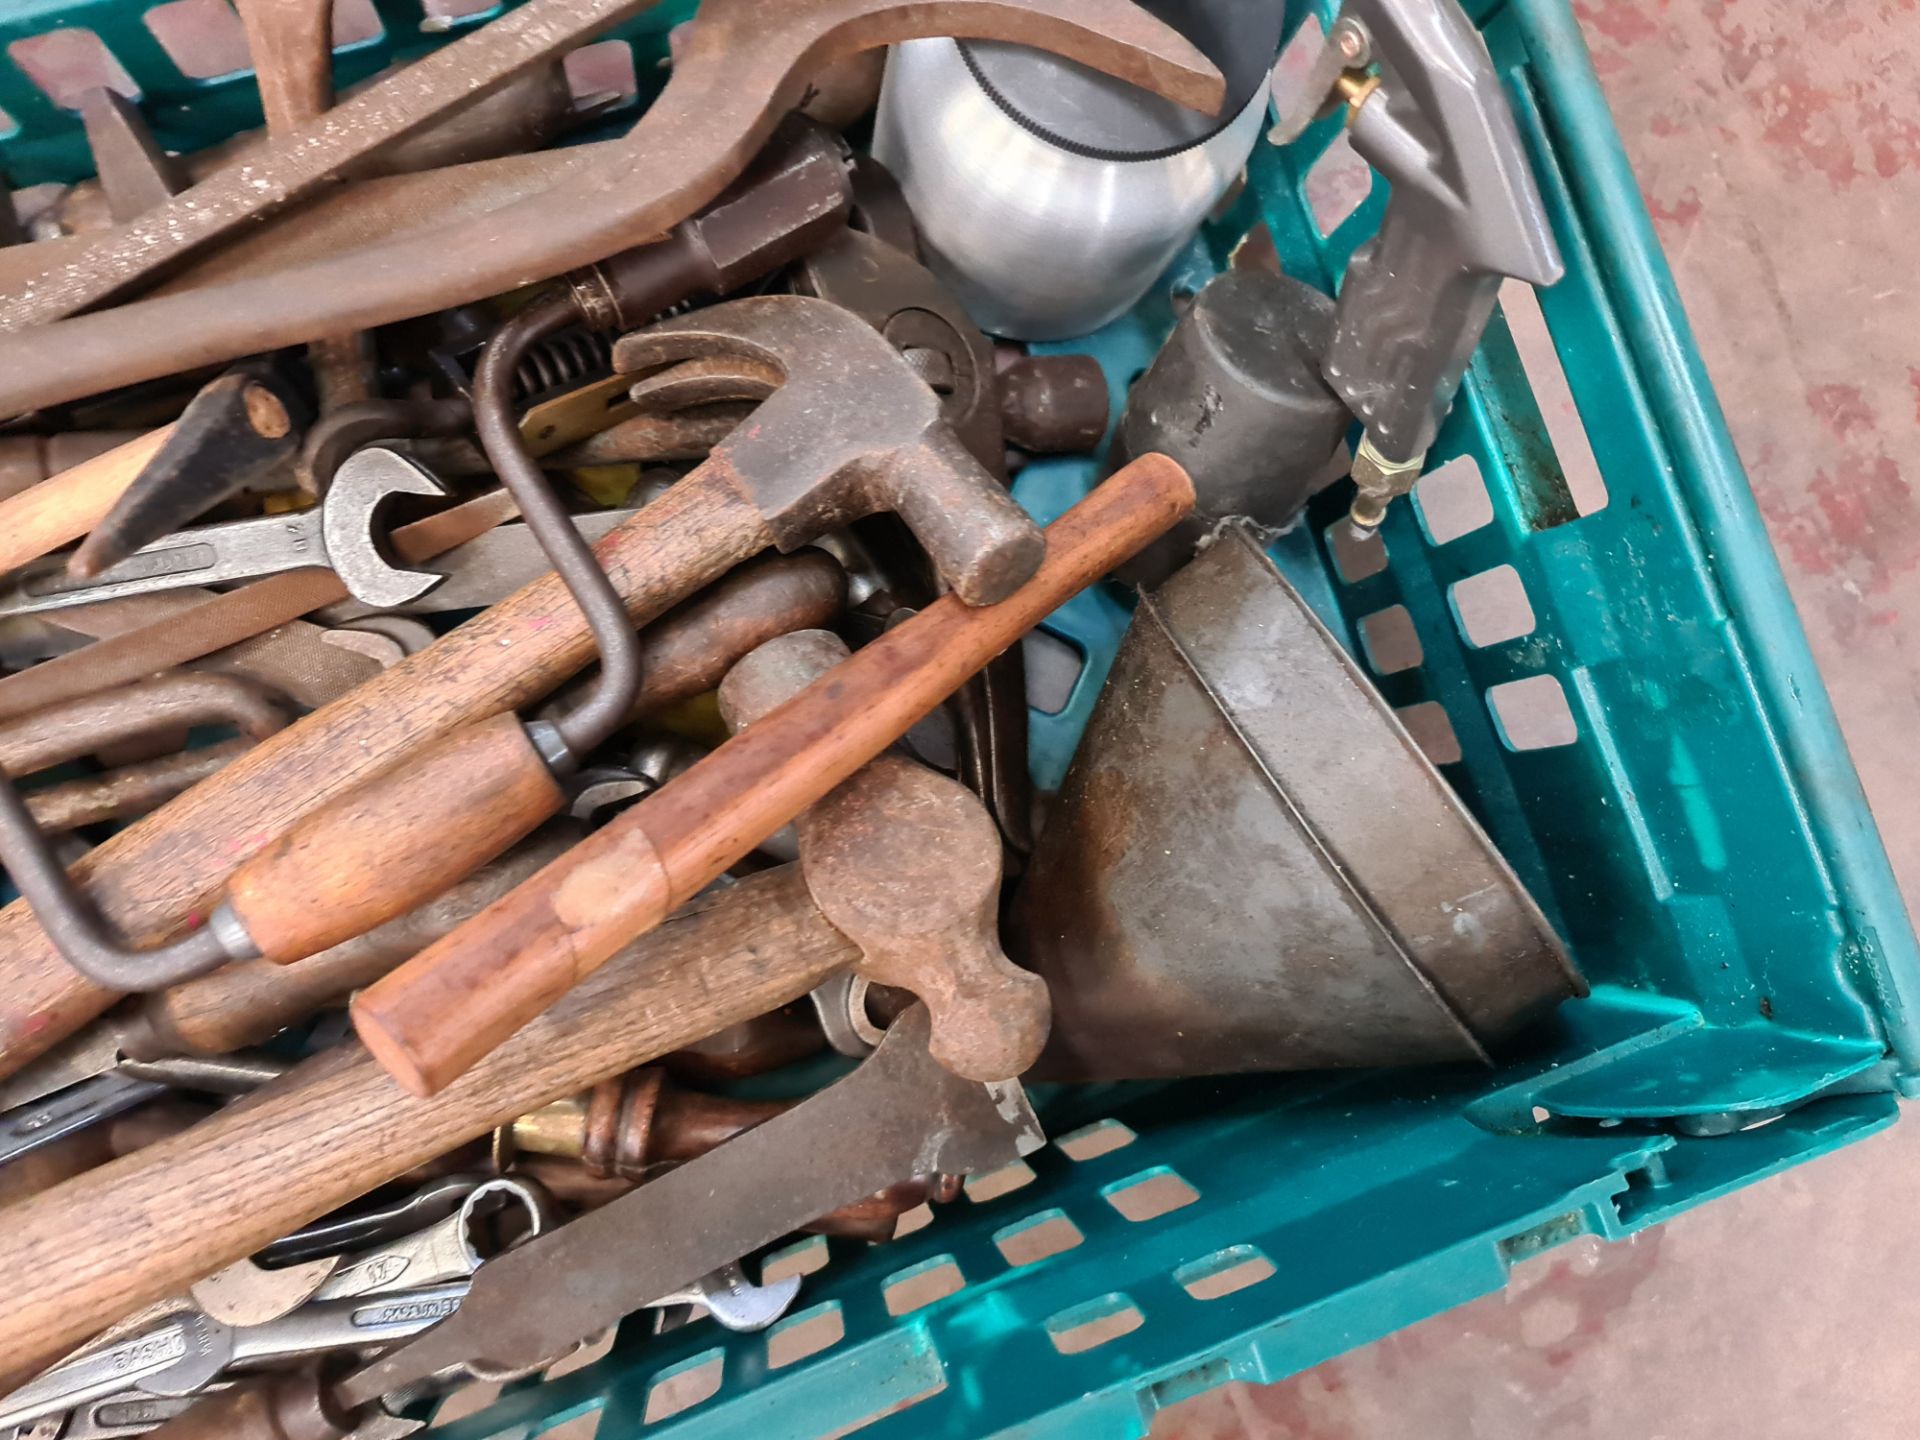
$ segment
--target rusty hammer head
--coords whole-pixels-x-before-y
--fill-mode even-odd
[[[862,949],[858,971],[872,981],[913,991],[925,1002],[932,1020],[931,1054],[944,1068],[969,1079],[988,1081],[1017,1076],[1035,1061],[1047,1037],[1051,1015],[1046,983],[1009,961],[999,946],[996,921],[1003,858],[999,833],[981,800],[958,782],[897,754],[876,758],[799,818],[801,862],[810,893],[829,921]],[[736,732],[776,708],[846,658],[849,652],[836,635],[818,630],[795,632],[764,644],[734,665],[719,691],[722,715]]]
[[[789,551],[864,514],[893,509],[907,522],[950,587],[969,605],[987,604],[1005,598],[1034,574],[1046,547],[1040,529],[968,451],[941,416],[941,402],[891,344],[859,317],[829,302],[796,296],[765,296],[736,301],[673,319],[619,340],[614,351],[615,368],[628,372],[722,354],[743,354],[777,367],[785,379],[780,389],[711,453],[709,463],[722,471],[757,505],[777,547]]]

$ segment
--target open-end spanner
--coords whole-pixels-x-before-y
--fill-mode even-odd
[[[118,1073],[108,1073],[80,1082],[54,1094],[0,1114],[0,1165],[54,1142],[102,1122],[168,1092],[165,1084]]]
[[[124,1391],[159,1396],[195,1395],[229,1369],[333,1351],[389,1344],[412,1336],[457,1312],[471,1284],[464,1279],[444,1284],[381,1295],[310,1304],[259,1326],[230,1327],[197,1310],[180,1311],[163,1324],[50,1370],[0,1401],[0,1427],[20,1425]]]
[[[116,1440],[145,1434],[186,1411],[200,1396],[148,1396],[128,1391],[87,1402],[67,1412],[49,1415],[32,1423],[0,1431],[0,1440]],[[227,1388],[222,1383],[208,1386],[205,1395]]]
[[[389,449],[366,448],[341,465],[321,506],[294,514],[253,518],[186,530],[146,546],[89,580],[69,575],[62,556],[24,566],[0,598],[0,614],[32,613],[188,586],[218,585],[303,568],[332,567],[353,597],[380,609],[405,604],[432,589],[443,578],[435,573],[398,567],[384,555],[375,516],[385,500],[400,493],[441,498],[447,491],[433,475]]]
[[[485,1180],[485,1175],[469,1173],[438,1177],[419,1188],[405,1199],[327,1216],[265,1247],[252,1258],[264,1268],[275,1269],[298,1265],[311,1260],[364,1249],[397,1239],[457,1213],[473,1189]]]
[[[0,1112],[0,1165],[128,1111],[177,1088],[215,1094],[245,1094],[288,1070],[288,1062],[257,1052],[211,1058],[177,1057],[151,1062],[130,1061],[116,1068]]]
[[[719,1325],[736,1332],[752,1332],[767,1328],[787,1312],[800,1287],[802,1276],[789,1276],[766,1285],[753,1285],[737,1262],[729,1262],[695,1281],[691,1287],[650,1301],[644,1308],[663,1309],[680,1305],[703,1305]]]

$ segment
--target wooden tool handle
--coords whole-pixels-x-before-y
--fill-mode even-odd
[[[424,1101],[402,1093],[359,1046],[349,1043],[301,1066],[279,1082],[187,1131],[9,1208],[0,1235],[0,1261],[11,1279],[0,1291],[0,1357],[35,1367],[115,1319],[247,1254],[412,1167],[538,1107],[800,997],[858,953],[815,909],[796,870],[789,867],[756,875],[675,917],[621,955],[442,1093]]]
[[[580,612],[556,576],[548,574],[322,709],[304,718],[148,817],[109,838],[73,868],[92,900],[134,944],[161,940],[204,911],[236,867],[336,795],[452,730],[530,703],[588,662],[594,649]],[[767,546],[769,536],[756,508],[728,484],[700,481],[697,471],[602,539],[595,552],[638,623],[645,623]],[[59,957],[22,900],[0,912],[0,1076],[11,1073],[108,1007],[115,993],[84,981]]]
[[[87,534],[101,521],[172,434],[174,427],[168,424],[51,477],[0,504],[0,571],[12,570]]]
[[[181,1054],[218,1055],[259,1043],[387,973],[515,887],[582,837],[584,826],[560,819],[424,906],[290,966],[263,960],[233,965],[144,998],[122,1032],[122,1049],[142,1059]]]
[[[874,757],[1052,610],[1171,527],[1194,503],[1187,473],[1166,456],[1147,455],[1124,468],[1047,529],[1046,559],[1029,582],[999,604],[971,608],[950,594],[880,638],[421,955],[359,994],[352,1007],[356,1030],[400,1083],[423,1095],[448,1082],[631,938],[641,933]]]
[[[517,717],[508,712],[451,734],[313,812],[233,874],[227,901],[265,958],[286,964],[315,954],[425,903],[519,841],[563,806],[564,793]]]
[[[236,871],[229,888],[229,902],[266,958],[288,964],[418,906],[516,841],[563,804],[562,792],[512,716],[502,715],[449,737],[332,800]],[[839,610],[846,591],[844,573],[831,557],[814,550],[803,555],[766,557],[735,572],[648,627],[646,667],[633,711],[643,713],[717,685],[726,665],[772,634],[823,621]]]

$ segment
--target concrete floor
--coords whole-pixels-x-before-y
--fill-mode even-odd
[[[1577,9],[1910,906],[1920,913],[1920,804],[1914,803],[1913,718],[1920,709],[1920,511],[1903,467],[1920,461],[1920,285],[1914,284],[1920,181],[1920,0],[1578,0]],[[1911,1436],[1920,1406],[1920,1122],[1894,1130],[1614,1247],[1585,1240],[1517,1267],[1507,1289],[1278,1385],[1221,1389],[1161,1415],[1155,1440],[1375,1440],[1562,1440],[1599,1435],[1680,1440],[1828,1435],[1860,1440]]]

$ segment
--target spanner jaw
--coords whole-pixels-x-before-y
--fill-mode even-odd
[[[374,522],[384,499],[401,493],[439,499],[449,494],[443,484],[428,471],[392,450],[377,447],[360,450],[339,467],[322,510],[322,531],[327,559],[353,598],[381,610],[405,605],[427,594],[446,578],[443,574],[397,567],[383,552],[383,541]]]

